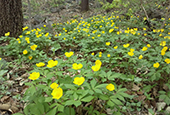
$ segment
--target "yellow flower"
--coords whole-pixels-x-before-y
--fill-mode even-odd
[[[158,63],[159,62],[153,64],[154,69],[155,68],[157,68],[161,65]]]
[[[53,89],[56,89],[59,85],[57,83],[53,83],[49,86]]]
[[[73,62],[72,67],[74,70],[78,70],[82,68],[84,66],[81,64],[74,63]]]
[[[107,89],[110,91],[111,91],[115,90],[115,86],[114,85],[110,83],[110,84],[107,85],[106,88]]]
[[[168,47],[167,46],[163,47],[163,49],[161,51],[161,55],[165,55],[165,53],[168,49]]]
[[[142,59],[144,57],[141,55],[140,54],[139,59]]]
[[[49,34],[50,33],[46,33],[45,36],[47,37]]]
[[[99,53],[99,57],[102,57],[101,53],[100,55]]]
[[[38,45],[33,45],[29,47],[33,50],[36,50],[37,46]]]
[[[22,28],[23,30],[24,31],[29,28],[28,27],[27,25],[26,27]]]
[[[83,84],[85,80],[85,78],[83,77],[78,77],[74,78],[74,79],[73,83],[79,86]]]
[[[123,47],[125,48],[129,47],[130,44],[124,44]]]
[[[161,55],[164,56],[165,55],[165,51],[161,51]]]
[[[57,60],[53,61],[55,60],[49,60],[48,63],[47,67],[51,68],[57,65],[58,63],[58,61]]]
[[[40,73],[38,72],[33,72],[32,74],[31,72],[29,79],[34,80],[38,79],[40,75]]]
[[[66,40],[66,38],[64,38],[62,39]]]
[[[30,31],[27,31],[26,34],[27,35],[31,33]]]
[[[0,58],[1,61],[3,59],[1,58]]]
[[[75,53],[71,51],[72,52],[65,52],[65,55],[66,57],[70,57]]]
[[[87,34],[89,31],[89,29],[83,28],[82,30],[86,32]]]
[[[146,29],[147,28],[143,28],[144,32]]]
[[[25,37],[25,41],[26,40],[28,44],[30,43],[29,38],[30,37]]]
[[[114,49],[117,49],[118,47],[119,46],[115,46]]]
[[[41,62],[37,63],[36,64],[37,67],[41,67],[45,65],[45,63]]]
[[[110,42],[106,42],[106,45],[109,46],[110,44]]]
[[[149,44],[147,44],[147,47],[151,47],[151,45]]]
[[[142,51],[146,51],[147,49],[147,47],[144,47],[143,46]]]
[[[114,29],[110,29],[109,32],[110,33],[114,31]]]
[[[110,54],[107,54],[107,57],[110,57]]]
[[[131,52],[133,52],[135,50],[131,48],[130,51]]]
[[[8,32],[4,34],[6,35],[4,36],[9,36],[10,34],[10,32]]]
[[[42,26],[46,27],[46,25],[44,25]]]
[[[101,66],[102,64],[103,63],[99,60],[96,60],[95,63],[95,65],[97,65]]]
[[[28,57],[31,61],[32,57],[32,56],[28,56]]]
[[[163,46],[167,45],[166,44],[166,41],[161,41],[160,45]]]
[[[94,65],[96,66],[92,66],[91,69],[94,71],[98,71],[99,70],[101,66],[99,65]]]
[[[128,52],[129,57],[130,56],[133,56],[135,54],[132,52]]]
[[[170,59],[166,58],[165,61],[167,64],[170,64]]]
[[[55,88],[52,92],[51,94],[53,97],[53,99],[60,99],[62,97],[63,93],[63,92],[62,88],[58,87],[59,88]]]
[[[99,52],[99,55],[102,55],[102,52]]]
[[[93,53],[90,54],[93,55],[94,55],[94,51]]]
[[[27,54],[28,52],[29,51],[25,50],[24,49],[23,54]]]

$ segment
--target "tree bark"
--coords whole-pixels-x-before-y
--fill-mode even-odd
[[[0,38],[2,35],[3,37],[5,33],[10,32],[10,36],[13,37],[17,37],[21,34],[22,34],[23,21],[22,6],[22,1],[20,0],[0,0]]]
[[[81,0],[81,10],[82,12],[90,10],[89,9],[89,0]]]

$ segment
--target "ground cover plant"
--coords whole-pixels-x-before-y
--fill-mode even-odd
[[[51,115],[55,114],[60,115],[90,114],[95,115],[117,114],[119,115],[128,113],[134,111],[143,111],[147,110],[143,107],[149,100],[154,101],[154,99],[162,99],[168,106],[170,103],[170,87],[169,83],[170,61],[170,50],[169,46],[170,38],[170,24],[169,26],[170,19],[166,20],[165,27],[164,29],[156,28],[152,30],[145,25],[130,27],[125,26],[126,20],[118,15],[113,14],[110,16],[99,15],[86,19],[81,18],[80,20],[73,19],[64,23],[59,23],[53,24],[56,34],[53,35],[45,31],[46,25],[44,27],[30,30],[27,26],[23,28],[23,34],[16,38],[8,37],[10,33],[6,33],[5,36],[0,38],[2,40],[10,41],[9,44],[0,48],[1,61],[8,58],[15,60],[8,63],[11,68],[15,66],[20,67],[29,66],[29,69],[25,71],[29,73],[28,80],[25,84],[28,88],[23,96],[23,101],[27,103],[22,113],[16,113],[16,115],[23,114],[29,115],[30,114],[43,115],[41,114]],[[143,22],[145,18],[141,20],[141,17],[131,16],[128,21],[133,25]],[[1,70],[0,72],[1,78],[8,69],[0,65]],[[156,94],[151,95],[151,91],[156,88]],[[141,88],[134,89],[135,85]],[[143,97],[139,96],[135,94],[141,94]],[[164,22],[164,17],[160,21]],[[150,113],[155,112],[150,109]],[[164,89],[165,85],[168,89]]]

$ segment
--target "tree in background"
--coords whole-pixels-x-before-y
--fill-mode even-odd
[[[22,3],[21,0],[0,0],[0,38],[2,35],[3,37],[5,33],[10,32],[10,36],[13,37],[17,37],[22,33],[23,21],[22,7]]]
[[[81,0],[81,11],[88,11],[89,9],[89,0]]]

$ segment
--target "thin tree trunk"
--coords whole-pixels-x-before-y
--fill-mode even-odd
[[[82,12],[90,10],[89,9],[89,0],[81,0],[81,10]]]
[[[2,35],[3,37],[5,33],[10,32],[10,36],[13,37],[17,37],[22,33],[23,21],[22,7],[22,3],[21,0],[0,0],[0,38]]]

